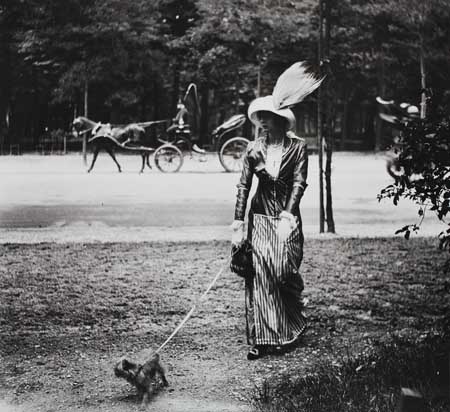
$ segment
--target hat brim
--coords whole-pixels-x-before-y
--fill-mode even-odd
[[[271,95],[269,96],[261,97],[254,100],[250,103],[248,110],[248,116],[253,124],[259,127],[260,124],[257,113],[263,111],[267,111],[275,114],[286,119],[288,124],[288,130],[291,130],[295,128],[296,120],[292,110],[288,109],[283,109],[277,110],[274,106],[273,99]]]

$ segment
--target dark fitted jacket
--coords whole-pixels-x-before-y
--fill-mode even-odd
[[[284,142],[281,162],[278,177],[274,178],[266,171],[265,162],[267,149],[264,140],[260,138],[249,144],[244,159],[243,168],[240,180],[237,186],[238,190],[235,211],[235,220],[243,220],[254,173],[258,178],[258,186],[255,194],[251,202],[250,210],[254,213],[275,217],[279,216],[280,212],[286,211],[300,218],[299,203],[306,187],[308,160],[306,142],[291,132],[287,132]]]

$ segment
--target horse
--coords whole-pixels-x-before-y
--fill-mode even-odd
[[[93,158],[90,166],[86,172],[90,173],[94,167],[99,151],[104,150],[109,154],[117,166],[120,174],[122,169],[115,156],[115,150],[119,148],[140,154],[142,158],[142,164],[140,173],[143,173],[145,166],[152,169],[149,160],[149,156],[155,149],[151,147],[144,146],[145,128],[156,123],[161,123],[167,121],[154,121],[142,123],[133,123],[123,126],[107,124],[103,124],[99,122],[95,122],[85,117],[80,116],[74,119],[72,125],[74,132],[78,135],[89,133],[92,135],[87,142],[93,145]]]

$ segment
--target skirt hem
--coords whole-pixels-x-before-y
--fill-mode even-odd
[[[307,323],[305,318],[305,323],[301,331],[298,332],[291,340],[285,341],[280,341],[276,342],[272,340],[256,339],[254,339],[254,345],[259,346],[285,346],[293,344],[296,341],[303,335],[307,327]]]

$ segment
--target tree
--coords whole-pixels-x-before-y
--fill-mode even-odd
[[[1,69],[0,84],[0,154],[3,153],[6,135],[8,131],[10,123],[11,101],[12,93],[11,87],[12,83],[13,65],[13,43],[14,15],[16,10],[12,1],[3,3],[0,7],[0,71]]]
[[[425,119],[426,113],[426,91],[427,87],[426,60],[427,55],[432,55],[432,42],[436,28],[436,21],[440,13],[449,15],[450,9],[450,4],[445,0],[430,0],[425,2],[418,0],[402,0],[393,2],[392,0],[385,0],[385,5],[399,25],[405,29],[407,35],[399,41],[401,45],[417,51],[419,64],[421,91],[421,117]]]
[[[74,113],[83,114],[84,96],[88,95],[89,114],[101,121],[123,122],[141,119],[161,119],[173,115],[175,102],[190,81],[197,82],[204,107],[203,129],[207,131],[209,119],[222,119],[237,108],[240,94],[254,94],[259,84],[262,95],[270,93],[276,79],[286,67],[299,60],[317,61],[318,17],[317,0],[222,0],[165,0],[124,2],[120,0],[39,0],[19,1],[5,0],[0,7],[0,59],[2,74],[0,81],[0,128],[7,129],[9,140],[24,139],[34,143],[44,128],[67,128]],[[413,46],[418,28],[396,9],[409,7],[404,1],[397,7],[393,0],[374,0],[367,2],[348,0],[326,0],[329,6],[329,75],[334,87],[328,88],[326,101],[331,104],[323,110],[330,113],[325,124],[332,129],[341,119],[338,115],[342,110],[342,130],[335,138],[340,140],[340,148],[346,148],[356,122],[352,116],[359,111],[361,101],[367,100],[369,109],[368,120],[363,129],[370,136],[373,132],[371,124],[376,115],[374,97],[379,94],[403,100],[415,99],[417,95],[418,49]],[[445,93],[450,67],[447,40],[450,30],[450,12],[442,0],[433,0],[440,8],[426,8],[420,32],[423,38],[427,87],[439,85],[442,92],[434,95],[450,107],[450,93]],[[382,147],[381,130],[378,130],[377,147]]]
[[[1,151],[3,151],[3,145],[6,138],[11,143],[20,143],[19,139],[15,140],[15,134],[23,135],[32,132],[39,126],[39,111],[45,111],[45,106],[41,104],[37,91],[41,86],[41,79],[37,75],[37,67],[31,65],[20,56],[21,41],[21,33],[26,32],[27,26],[34,23],[32,11],[35,6],[33,2],[19,2],[11,0],[5,0],[0,6],[0,68],[1,72],[0,81],[0,141]]]
[[[271,93],[276,79],[281,72],[300,57],[309,57],[297,50],[304,47],[304,40],[309,34],[308,26],[305,22],[307,11],[304,6],[295,14],[291,6],[282,6],[268,2],[255,1],[227,0],[219,3],[211,0],[196,0],[199,17],[195,25],[191,27],[183,38],[184,47],[188,52],[183,61],[183,81],[187,83],[193,81],[198,84],[203,104],[202,118],[203,130],[207,130],[208,112],[218,112],[221,119],[230,111],[240,110],[239,102],[242,95],[256,95],[259,91],[263,94]]]

